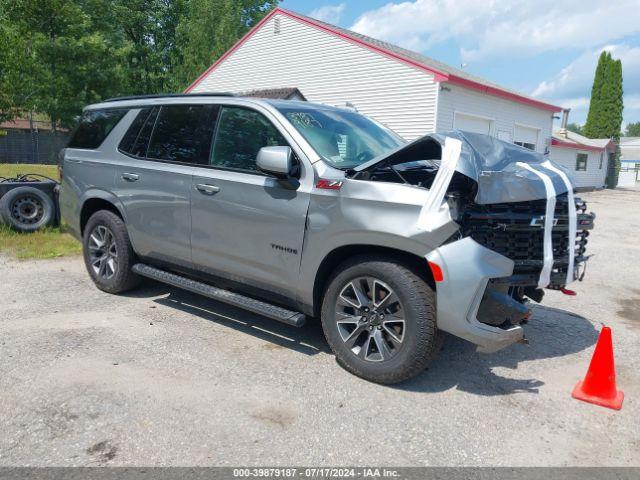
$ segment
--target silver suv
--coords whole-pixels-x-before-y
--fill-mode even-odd
[[[586,238],[594,217],[574,194],[567,172],[535,152],[482,135],[463,132],[429,135],[409,143],[382,125],[354,111],[303,102],[259,100],[221,94],[122,98],[88,106],[62,158],[63,175],[60,202],[63,218],[83,243],[86,268],[98,288],[112,294],[130,290],[145,276],[300,327],[308,317],[320,318],[328,342],[341,365],[351,372],[374,382],[394,383],[421,373],[438,351],[444,331],[474,343],[481,351],[490,352],[524,340],[522,325],[530,318],[529,299],[540,302],[546,288],[561,289],[583,274]]]

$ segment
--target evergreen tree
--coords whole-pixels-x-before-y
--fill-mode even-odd
[[[602,129],[603,111],[603,88],[605,84],[605,79],[611,58],[610,53],[604,50],[600,55],[597,66],[591,92],[590,104],[586,122],[583,128],[584,135],[590,138],[598,138],[598,132]]]
[[[620,60],[613,60],[609,52],[603,51],[600,56],[596,70],[592,91],[587,121],[583,129],[584,135],[590,138],[612,138],[617,144],[620,138],[623,115],[623,90],[622,67]],[[607,185],[613,189],[617,183],[618,172],[620,168],[619,153],[618,149],[609,168],[607,179]]]
[[[609,52],[602,52],[600,56],[596,70],[591,96],[590,105],[586,123],[583,129],[584,135],[590,138],[610,138],[619,139],[622,120],[623,106],[622,67],[620,60],[613,60]]]
[[[610,129],[607,133],[618,142],[621,135],[621,129],[623,118],[623,112],[624,108],[623,99],[623,83],[622,64],[620,59],[614,61],[610,70],[610,81],[613,85],[610,103],[611,101],[611,112]]]

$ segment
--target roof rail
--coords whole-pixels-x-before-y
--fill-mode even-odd
[[[121,101],[130,100],[139,100],[159,98],[170,98],[193,97],[200,96],[231,97],[236,96],[232,93],[228,92],[205,92],[207,93],[179,94],[160,94],[140,95],[117,97],[107,99],[102,101],[102,103]]]

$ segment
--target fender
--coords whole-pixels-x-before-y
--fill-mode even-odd
[[[313,192],[311,196],[300,266],[300,281],[297,287],[297,300],[299,304],[313,307],[316,278],[320,267],[329,254],[340,248],[354,246],[367,246],[395,251],[422,258],[439,246],[460,228],[454,221],[446,203],[430,217],[430,230],[424,230],[417,222],[428,194],[428,190],[402,184],[346,179],[340,192]]]

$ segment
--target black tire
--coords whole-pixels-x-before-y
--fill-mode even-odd
[[[83,237],[83,254],[86,268],[97,288],[103,291],[114,294],[124,292],[137,286],[140,282],[140,277],[132,272],[131,268],[137,261],[123,220],[117,215],[111,211],[101,209],[90,217],[85,227]],[[96,241],[101,235],[106,239],[104,247],[95,248],[100,243]],[[114,258],[115,251],[115,262],[110,265],[109,260]]]
[[[20,232],[29,233],[48,226],[52,224],[56,217],[56,208],[52,199],[45,193],[37,188],[25,186],[21,186],[8,191],[0,200],[0,214],[4,222],[13,229]]]
[[[392,384],[406,380],[422,372],[430,363],[441,347],[443,337],[436,324],[436,313],[435,292],[426,282],[408,268],[390,258],[371,256],[358,256],[339,266],[330,279],[323,298],[321,319],[325,336],[340,365],[348,371],[364,379],[381,384]],[[350,341],[353,334],[361,325],[357,325],[352,332],[345,332],[344,327],[339,327],[336,319],[345,317],[345,312],[338,314],[344,307],[337,304],[340,295],[344,298],[353,282],[363,282],[366,289],[368,278],[378,279],[377,287],[382,291],[378,295],[384,295],[384,288],[390,289],[396,294],[401,310],[397,317],[404,317],[401,344],[390,342],[389,325],[372,327],[374,321],[394,325],[388,318],[395,318],[393,313],[386,311],[387,322],[380,320],[380,314],[385,314],[384,309],[375,309],[374,319],[363,320],[355,308],[347,326],[353,326],[353,316],[360,318],[365,324],[365,330],[361,333],[359,339],[375,335],[375,329],[381,330],[378,339],[371,339],[377,346],[380,338],[384,339],[386,347],[382,349],[390,355],[386,360],[382,352],[376,354],[377,347],[365,347],[377,361],[366,360],[368,354],[364,346],[351,348],[343,337],[347,336]],[[394,345],[394,350],[390,352],[386,349]],[[372,311],[363,315],[372,315]],[[384,306],[384,301],[378,304]],[[354,352],[360,348],[359,353]]]

